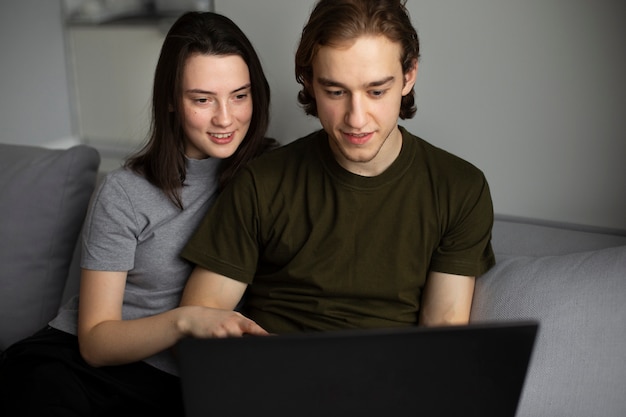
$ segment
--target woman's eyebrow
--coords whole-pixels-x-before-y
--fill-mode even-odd
[[[197,94],[214,95],[218,94],[217,93],[207,90],[200,89],[196,88],[192,89],[190,89],[186,90],[186,93]],[[230,94],[236,93],[250,88],[252,84],[248,83],[230,92]]]

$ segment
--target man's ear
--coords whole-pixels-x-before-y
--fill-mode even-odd
[[[315,93],[313,88],[312,87],[312,83],[309,81],[305,79],[304,81],[303,79],[303,86],[306,92],[314,99],[315,99]]]
[[[418,65],[417,59],[414,59],[411,68],[404,75],[404,83],[402,92],[402,96],[407,95],[413,88],[415,84],[417,75]]]

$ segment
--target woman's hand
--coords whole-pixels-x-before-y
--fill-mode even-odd
[[[200,338],[239,336],[246,334],[266,336],[267,332],[251,320],[238,313],[227,308],[212,308],[195,305],[179,307],[162,313],[137,319],[122,320],[122,308],[126,276],[125,272],[82,270],[78,327],[78,336],[81,354],[86,361],[93,367],[119,365],[139,361],[174,346],[181,339],[188,336]]]
[[[264,336],[269,334],[252,320],[235,311],[198,306],[186,306],[178,308],[179,314],[179,318],[177,322],[177,326],[181,334],[197,338],[212,338],[239,337],[245,334]]]

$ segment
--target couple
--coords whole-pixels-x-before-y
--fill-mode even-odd
[[[475,278],[494,264],[490,241],[493,212],[488,186],[482,173],[470,164],[415,137],[396,123],[415,114],[414,91],[420,44],[402,0],[318,0],[304,29],[296,55],[296,80],[303,86],[298,98],[306,113],[318,117],[323,129],[279,149],[266,137],[270,92],[259,61],[247,38],[230,19],[211,13],[184,14],[168,31],[154,75],[152,136],[144,149],[127,160],[125,167],[107,175],[93,199],[84,228],[80,298],[62,308],[49,327],[9,348],[0,365],[0,391],[7,415],[54,415],[55,410],[64,415],[183,414],[175,361],[169,350],[183,337],[218,337],[364,327],[459,324],[468,322]],[[241,313],[233,311],[243,298]]]

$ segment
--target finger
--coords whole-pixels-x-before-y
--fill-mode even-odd
[[[242,329],[245,334],[249,334],[253,335],[264,336],[269,335],[269,333],[255,322],[251,320],[248,319],[245,324],[245,325]]]

